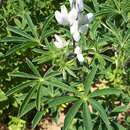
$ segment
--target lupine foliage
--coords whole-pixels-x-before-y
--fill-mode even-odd
[[[61,111],[60,108],[62,105],[67,103],[65,110],[65,117],[63,130],[130,130],[130,117],[129,113],[130,105],[130,55],[130,0],[84,0],[84,9],[83,14],[94,13],[94,20],[89,24],[87,32],[80,34],[80,39],[77,44],[82,51],[83,59],[80,63],[74,52],[74,40],[68,26],[62,26],[58,24],[54,16],[56,10],[60,10],[60,6],[66,5],[67,9],[70,10],[69,0],[64,1],[58,0],[9,0],[0,2],[1,7],[0,8],[0,120],[7,123],[11,118],[15,123],[18,119],[22,119],[28,122],[29,117],[31,114],[32,126],[34,129],[41,119],[46,117],[46,115],[50,115],[55,121],[58,115]],[[55,43],[55,35],[59,35],[69,43],[63,48],[57,48],[54,43]],[[125,119],[121,122],[118,116],[123,113]],[[11,130],[12,120],[9,124]],[[20,120],[21,124],[25,124],[26,123]]]

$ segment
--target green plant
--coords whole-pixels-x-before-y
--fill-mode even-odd
[[[32,127],[35,128],[41,119],[48,115],[52,116],[52,120],[56,120],[59,112],[61,112],[60,108],[64,103],[66,106],[64,114],[66,115],[64,123],[63,130],[75,129],[80,130],[122,130],[129,129],[129,110],[130,94],[129,83],[130,77],[129,73],[130,45],[130,31],[129,18],[130,7],[129,0],[101,0],[103,1],[93,0],[84,1],[84,12],[82,0],[70,1],[71,10],[67,12],[66,6],[61,6],[61,11],[55,11],[55,17],[57,22],[63,26],[57,25],[53,15],[48,15],[54,12],[63,2],[57,4],[53,1],[45,1],[39,0],[29,1],[12,0],[6,2],[7,6],[3,5],[2,16],[0,20],[2,32],[0,32],[1,39],[0,40],[0,71],[2,72],[0,82],[0,96],[2,97],[0,103],[5,104],[1,113],[5,113],[13,108],[17,109],[13,114],[13,116],[18,116],[18,119],[23,118],[28,121],[27,115],[30,111],[35,113],[34,117],[32,117]],[[121,123],[119,117],[120,114],[124,114],[125,118]],[[65,3],[68,8],[68,2],[65,2]],[[92,12],[87,14],[86,12]]]

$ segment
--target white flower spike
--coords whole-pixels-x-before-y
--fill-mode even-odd
[[[54,41],[54,46],[55,44],[56,48],[63,48],[68,45],[68,42],[63,38],[62,38],[59,36],[55,34],[55,40],[57,41]]]
[[[87,33],[89,25],[89,23],[93,20],[94,16],[92,13],[88,13],[87,15],[83,15],[82,12],[84,7],[83,0],[69,0],[71,9],[70,12],[67,12],[67,10],[65,6],[63,6],[65,5],[61,6],[61,12],[57,11],[55,13],[55,17],[58,23],[62,25],[69,25],[71,34],[72,34],[74,40],[77,42],[80,40],[80,33]]]

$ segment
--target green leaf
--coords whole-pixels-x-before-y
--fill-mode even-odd
[[[40,83],[38,85],[37,97],[36,100],[36,106],[38,111],[40,111],[41,105],[42,92],[42,87]]]
[[[93,130],[93,128],[91,116],[87,103],[83,103],[83,121],[85,129],[86,130]]]
[[[0,102],[7,100],[7,97],[5,93],[0,89]]]
[[[84,84],[85,90],[86,95],[89,93],[93,80],[95,76],[97,70],[97,66],[94,65],[91,72],[89,73],[86,80]]]
[[[55,86],[63,90],[65,90],[71,92],[75,92],[76,90],[72,87],[64,83],[59,80],[55,79],[51,79],[53,80],[49,80],[47,83],[49,86],[49,84],[53,86]]]
[[[117,129],[115,130],[129,130],[123,127],[123,126],[116,122],[113,122],[115,126],[113,127]]]
[[[13,72],[9,74],[11,76],[25,78],[34,79],[38,79],[40,78],[34,75],[23,72]]]
[[[23,37],[11,36],[12,37],[7,37],[3,38],[0,42],[23,42],[21,43],[26,42],[31,41],[31,40]]]
[[[39,113],[38,111],[32,121],[32,128],[34,129],[42,118],[42,117],[44,114],[44,112],[43,111],[39,111]]]
[[[27,57],[26,60],[26,61],[29,67],[33,72],[34,74],[40,77],[39,71],[37,69],[33,64]]]
[[[24,13],[26,14],[24,15],[26,20],[27,20],[28,25],[31,30],[32,34],[34,35],[37,40],[38,38],[37,31],[35,27],[29,14],[28,13]]]
[[[62,104],[72,102],[76,100],[77,100],[77,98],[70,96],[64,96],[60,97],[57,97],[53,99],[51,99],[48,103],[48,104],[50,107],[54,107]]]
[[[20,119],[22,117],[30,111],[36,107],[36,104],[34,100],[33,102],[32,102],[28,104],[27,104],[26,108],[23,110],[21,116],[20,114]]]
[[[54,16],[55,15],[50,15],[45,22],[42,30],[41,38],[42,40],[45,36],[46,32],[48,32],[48,30],[47,29],[51,21],[53,20]]]
[[[37,85],[35,84],[28,93],[27,95],[22,103],[21,107],[19,111],[19,116],[22,115],[30,100],[37,87]]]
[[[32,42],[27,42],[29,43],[24,43],[16,45],[7,51],[6,56],[8,56],[16,52],[16,51],[20,51],[20,50],[29,48],[35,45],[36,45],[36,44]]]
[[[124,106],[118,106],[111,111],[114,113],[118,113],[125,112],[130,108],[126,105],[122,105]]]
[[[100,116],[106,125],[108,129],[108,130],[112,130],[111,126],[106,113],[104,109],[101,104],[97,102],[97,101],[93,99],[89,99],[89,102],[92,104],[93,108],[99,112]]]
[[[72,76],[76,78],[77,78],[76,74],[70,69],[67,67],[63,68]]]
[[[106,89],[97,90],[89,94],[89,97],[95,97],[99,96],[112,95],[120,95],[121,94],[121,90],[114,88],[104,88]]]
[[[22,36],[33,41],[35,39],[33,37],[28,34],[24,32],[20,29],[17,27],[9,26],[8,25],[7,30],[15,33],[20,35],[21,36]]]
[[[72,124],[73,118],[74,118],[82,103],[82,102],[83,101],[80,100],[76,101],[72,107],[71,107],[67,113],[64,121],[64,125],[63,130],[68,130],[71,124]]]
[[[14,87],[6,92],[6,95],[9,96],[17,92],[19,92],[25,88],[35,83],[33,82],[35,81],[28,81],[20,84],[15,87]]]

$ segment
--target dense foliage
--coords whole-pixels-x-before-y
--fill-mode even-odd
[[[89,25],[87,33],[83,34],[80,34],[80,39],[77,45],[81,48],[84,59],[83,63],[79,61],[74,53],[74,49],[72,37],[68,26],[62,26],[57,23],[54,15],[56,10],[60,10],[60,6],[65,5],[69,11],[70,7],[69,0],[64,1],[62,0],[6,0],[4,1],[0,0],[0,79],[0,121],[8,125],[9,130],[13,130],[16,126],[19,130],[26,129],[25,123],[31,122],[32,129],[36,127],[40,120],[48,115],[52,117],[52,120],[57,121],[59,113],[64,112],[66,117],[64,123],[63,130],[130,130],[130,0],[84,0],[84,9],[83,14],[92,13],[94,14],[94,19]],[[59,35],[70,43],[63,48],[57,48],[54,43],[55,41],[55,34]],[[61,109],[63,104],[65,104],[65,108]],[[120,116],[121,116],[125,119],[121,120]]]

